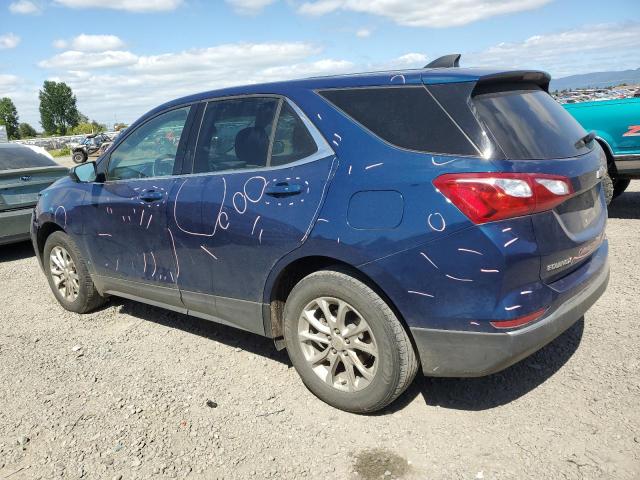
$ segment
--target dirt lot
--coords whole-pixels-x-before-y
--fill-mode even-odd
[[[1,320],[0,335],[0,478],[14,480],[58,477],[124,479],[157,477],[222,478],[269,478],[584,479],[640,479],[640,333],[640,182],[633,182],[631,190],[616,201],[611,209],[608,231],[611,248],[612,279],[607,293],[581,321],[543,350],[502,373],[479,379],[419,379],[391,408],[374,417],[342,413],[323,404],[305,389],[283,353],[275,352],[269,340],[221,326],[116,298],[100,311],[84,316],[68,313],[57,305],[27,243],[0,249]]]

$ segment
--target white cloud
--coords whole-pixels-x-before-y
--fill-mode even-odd
[[[64,49],[68,47],[68,43],[66,40],[62,39],[55,39],[53,43],[54,48],[59,49]]]
[[[122,48],[125,44],[119,37],[112,35],[96,35],[80,34],[74,38],[69,42],[62,41],[64,46],[60,48],[65,48],[68,44],[72,50],[89,52],[91,51],[102,52],[110,50],[117,50]]]
[[[133,12],[148,12],[167,11],[174,10],[182,4],[183,0],[93,0],[54,0],[56,4],[72,8],[96,8],[122,10]]]
[[[278,0],[224,0],[232,6],[237,13],[248,15],[254,15],[259,13],[266,7],[272,4]]]
[[[397,64],[401,67],[412,68],[417,68],[422,67],[428,62],[428,58],[425,54],[419,53],[408,53],[401,56],[396,59]]]
[[[127,66],[135,64],[139,57],[128,51],[111,51],[87,53],[74,50],[69,50],[43,61],[39,62],[37,65],[43,68],[60,69],[66,69],[73,70],[110,68]]]
[[[441,28],[464,25],[490,17],[538,8],[553,0],[382,0],[314,0],[305,2],[299,7],[298,11],[303,14],[318,16],[341,10],[372,14],[388,18],[401,25],[419,27]]]
[[[18,14],[37,14],[41,12],[40,7],[33,2],[28,0],[20,0],[13,2],[9,5],[9,9],[11,13]]]
[[[372,33],[370,29],[364,28],[363,28],[356,31],[356,36],[359,38],[365,38],[369,37]]]
[[[640,67],[640,53],[637,48],[640,43],[640,23],[635,22],[626,23],[589,25],[576,29],[542,35],[537,35],[520,42],[501,43],[483,51],[463,55],[461,63],[466,66],[486,66],[490,67],[501,66],[512,68],[539,68],[549,71],[555,78],[577,73],[635,68]]]
[[[12,49],[16,47],[21,41],[20,37],[12,33],[8,33],[0,36],[0,49]]]

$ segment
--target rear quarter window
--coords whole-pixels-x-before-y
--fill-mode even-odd
[[[416,151],[452,155],[478,156],[478,152],[474,146],[423,86],[406,86],[404,87],[379,87],[323,90],[318,93],[365,128],[388,143],[398,147]]]

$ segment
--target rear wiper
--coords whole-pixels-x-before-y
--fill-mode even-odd
[[[579,140],[575,143],[575,147],[578,149],[588,145],[590,143],[596,138],[596,134],[593,130],[584,136],[578,139]]]

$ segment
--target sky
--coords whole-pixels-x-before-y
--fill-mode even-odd
[[[556,79],[571,74],[640,68],[640,0],[373,0],[0,0],[0,97],[9,96],[17,106],[19,117],[39,130],[38,92],[45,80],[65,81],[74,91],[80,112],[94,120],[109,124],[132,121],[158,104],[187,94],[236,85],[338,73],[419,68],[438,56],[450,53],[462,53],[461,66],[477,66],[544,69]]]

